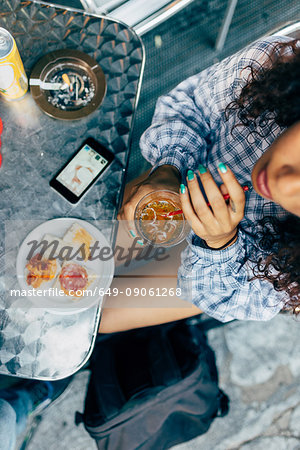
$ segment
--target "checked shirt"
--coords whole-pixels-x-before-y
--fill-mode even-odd
[[[256,126],[257,133],[252,133],[253,127],[240,126],[232,130],[233,126],[240,122],[236,112],[232,112],[226,121],[225,112],[226,106],[236,99],[250,76],[250,66],[258,68],[269,60],[268,56],[278,42],[289,41],[289,38],[276,36],[257,41],[235,54],[182,82],[168,94],[158,98],[152,124],[142,136],[140,143],[142,154],[155,168],[165,164],[176,166],[184,178],[188,169],[196,170],[200,162],[209,169],[217,184],[222,184],[217,168],[221,161],[230,167],[241,185],[251,184],[251,174],[253,166],[283,129],[274,123],[264,137],[264,130]],[[283,308],[284,293],[275,291],[272,284],[266,280],[250,280],[253,275],[252,269],[259,255],[256,239],[257,221],[267,215],[282,217],[286,214],[280,206],[261,197],[252,189],[246,195],[245,217],[240,224],[238,238],[234,244],[223,250],[215,251],[203,248],[201,239],[192,232],[188,237],[188,247],[182,252],[181,263],[178,273],[178,285],[182,290],[182,298],[191,302],[209,315],[221,321],[226,322],[234,319],[247,320],[269,320]]]

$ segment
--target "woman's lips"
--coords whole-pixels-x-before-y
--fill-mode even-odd
[[[262,195],[267,198],[272,199],[272,196],[268,186],[267,172],[265,167],[258,173],[256,181],[257,185],[258,188]]]

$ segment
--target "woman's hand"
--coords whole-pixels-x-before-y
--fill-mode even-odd
[[[237,226],[244,216],[245,196],[244,192],[231,170],[223,164],[219,164],[218,170],[224,183],[220,188],[216,184],[211,175],[201,164],[199,167],[199,176],[209,202],[211,206],[208,206],[200,189],[196,175],[192,171],[188,171],[187,184],[188,190],[181,184],[181,196],[182,208],[185,216],[195,233],[206,242],[209,247],[218,248],[224,245],[233,238],[237,231]],[[231,197],[228,205],[223,197],[227,192]]]
[[[124,220],[128,221],[131,231],[136,231],[134,225],[134,215],[137,204],[147,194],[154,191],[164,189],[171,190],[178,193],[181,177],[179,171],[174,166],[168,165],[164,165],[157,168],[151,175],[146,178],[142,179],[142,181],[135,184],[130,183],[129,188],[125,190],[124,201],[118,215],[118,220]]]

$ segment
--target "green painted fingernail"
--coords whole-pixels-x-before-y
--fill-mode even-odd
[[[201,175],[202,174],[203,174],[207,172],[207,169],[201,164],[199,164],[198,169]]]
[[[221,172],[221,173],[225,173],[227,172],[227,168],[225,164],[224,163],[220,163],[218,166]]]
[[[180,190],[183,195],[186,191],[186,188],[184,184],[181,184],[180,186]]]
[[[187,175],[188,180],[190,181],[194,179],[194,172],[192,170],[188,170]]]
[[[136,236],[133,230],[129,230],[129,232],[133,238],[136,237]]]
[[[144,245],[143,241],[139,240],[137,240],[137,243],[142,246]]]

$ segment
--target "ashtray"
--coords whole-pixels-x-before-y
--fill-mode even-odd
[[[36,103],[44,112],[50,116],[58,119],[69,120],[79,119],[90,114],[99,107],[105,95],[106,89],[106,83],[105,76],[97,61],[88,55],[80,51],[71,49],[62,49],[47,54],[39,60],[33,69],[29,81],[31,93]]]

